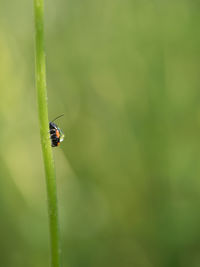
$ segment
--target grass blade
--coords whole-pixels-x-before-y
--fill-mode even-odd
[[[34,0],[34,7],[35,29],[35,46],[36,68],[36,81],[37,95],[38,107],[39,121],[41,141],[43,157],[45,170],[47,191],[49,222],[50,233],[51,253],[51,267],[60,267],[59,229],[58,222],[58,208],[57,203],[56,184],[55,171],[52,150],[48,131],[49,131],[48,109],[47,102],[46,75],[46,63],[45,59],[44,38],[44,0]]]

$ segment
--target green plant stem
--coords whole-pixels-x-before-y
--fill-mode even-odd
[[[44,45],[44,0],[34,0],[35,34],[35,45],[36,53],[35,51],[36,61],[36,81],[37,93],[38,107],[39,121],[41,141],[43,156],[46,178],[47,195],[48,203],[48,213],[50,233],[51,253],[51,267],[60,267],[59,231],[58,220],[58,210],[57,201],[56,186],[55,171],[52,150],[50,142],[49,133],[49,126],[48,113],[47,100],[46,77],[46,67]]]

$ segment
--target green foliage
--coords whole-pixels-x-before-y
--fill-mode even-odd
[[[45,27],[47,63],[48,101],[50,120],[64,112],[65,116],[57,122],[66,137],[59,147],[53,150],[56,168],[61,224],[62,260],[63,266],[78,267],[133,267],[196,267],[200,265],[199,247],[200,241],[199,221],[200,185],[200,138],[199,77],[200,61],[199,12],[200,4],[196,1],[159,1],[153,0],[69,1],[46,1],[45,14]],[[48,256],[48,218],[46,211],[44,175],[41,155],[34,83],[34,62],[32,1],[1,1],[0,53],[1,63],[0,70],[1,102],[0,109],[1,135],[0,168],[0,205],[1,265],[8,267],[34,266],[41,267],[47,266]]]

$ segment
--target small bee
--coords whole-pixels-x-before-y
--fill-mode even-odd
[[[49,130],[51,142],[51,146],[54,147],[55,147],[59,146],[60,142],[62,142],[64,139],[64,135],[60,128],[54,123],[53,122],[64,115],[65,114],[63,114],[59,116],[54,119],[53,121],[49,122]]]

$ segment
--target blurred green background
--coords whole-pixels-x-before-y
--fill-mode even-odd
[[[199,14],[200,2],[188,0],[163,1],[153,0],[113,0],[91,1],[51,0],[46,2],[45,17],[49,118],[52,119],[61,114],[66,115],[57,122],[67,137],[60,147],[53,149],[56,167],[62,244],[62,257],[63,267],[200,267],[200,90],[199,70],[200,66],[200,18]],[[32,1],[12,1],[0,0],[0,123],[1,127],[0,172],[0,267],[42,267],[49,266],[49,242],[45,182],[39,134],[34,71],[34,38],[33,5]]]

